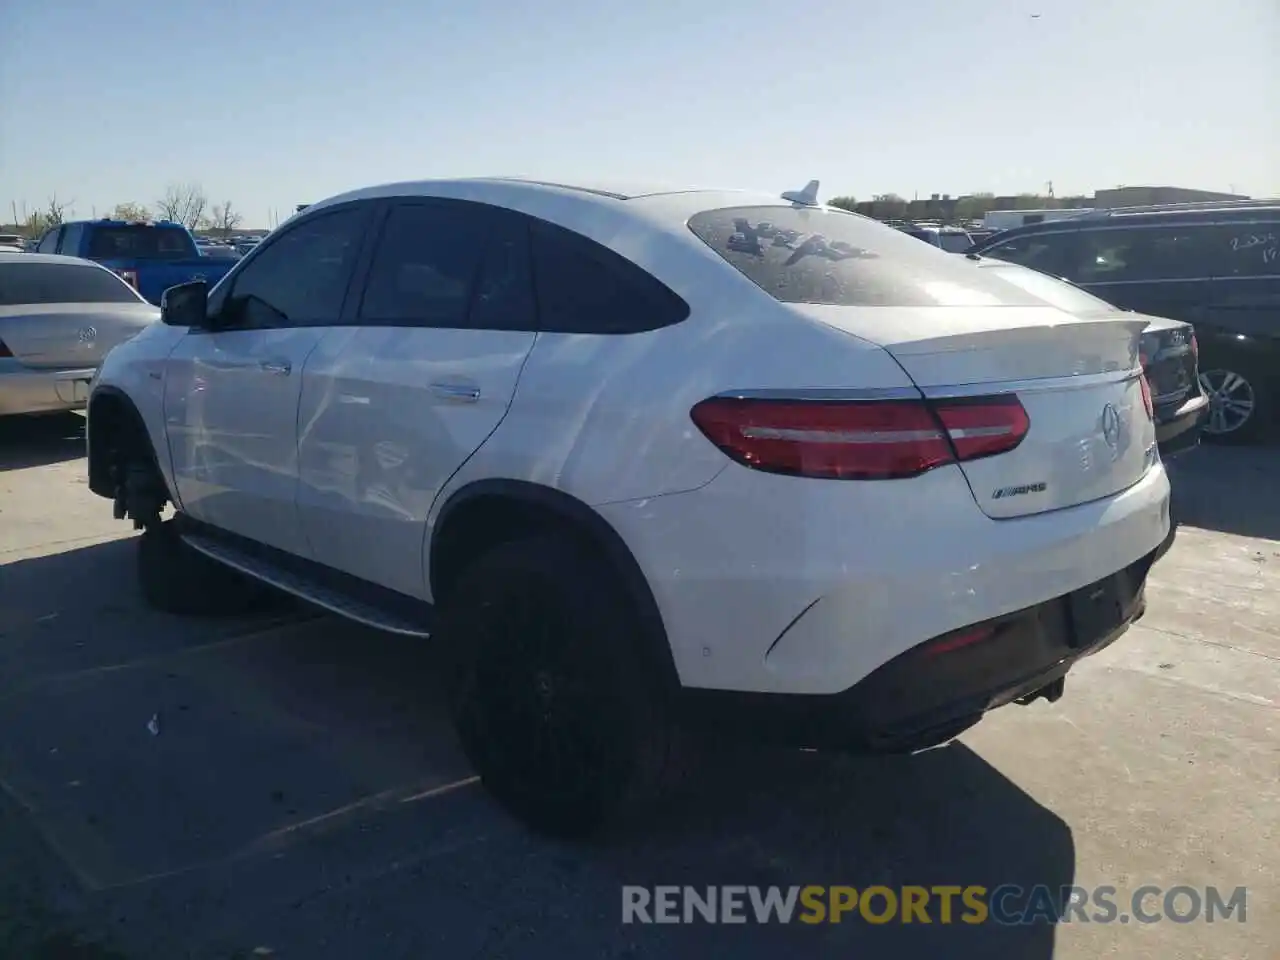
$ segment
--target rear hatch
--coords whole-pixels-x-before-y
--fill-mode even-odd
[[[1148,324],[1141,341],[1143,364],[1151,389],[1158,417],[1161,411],[1175,409],[1200,392],[1197,373],[1197,360],[1192,326],[1188,324],[1163,318],[1144,316]]]
[[[1009,308],[890,311],[901,315],[873,330],[843,310],[845,317],[833,316],[827,306],[806,310],[825,322],[879,343],[895,358],[928,399],[1016,395],[1030,421],[1024,439],[1013,451],[960,463],[979,507],[991,518],[1010,518],[1063,508],[1113,495],[1141,480],[1153,462],[1155,437],[1138,362],[1138,341],[1145,324],[1141,318],[1074,320],[1054,310]]]
[[[1053,305],[1046,298],[1002,279],[965,257],[948,254],[870,219],[818,207],[764,205],[703,211],[689,218],[689,228],[726,262],[794,312],[880,346],[890,353],[931,403],[958,454],[962,446],[972,452],[959,463],[978,504],[987,516],[1002,519],[1041,513],[1104,498],[1130,487],[1144,476],[1157,456],[1146,384],[1139,366],[1139,339],[1148,319],[1134,314],[1079,315]],[[1009,396],[1016,396],[1027,417],[995,422],[980,398],[1000,397],[1002,418],[1008,413]],[[858,387],[852,384],[805,384],[811,387]],[[984,443],[1003,452],[981,454]],[[957,410],[970,400],[970,411]]]
[[[62,304],[30,304],[18,306],[0,306],[0,341],[20,364],[36,369],[81,369],[96,368],[111,348],[128,339],[158,319],[158,311],[150,305],[138,302],[94,304],[84,303]]]

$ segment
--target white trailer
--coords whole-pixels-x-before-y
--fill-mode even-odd
[[[1059,209],[1021,210],[1009,210],[991,211],[983,216],[983,229],[999,231],[1028,224],[1079,217],[1093,212],[1093,208],[1081,208]]]

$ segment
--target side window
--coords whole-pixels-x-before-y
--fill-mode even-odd
[[[36,252],[43,253],[52,253],[56,252],[57,244],[61,228],[55,227],[49,230],[41,239],[36,249]]]
[[[471,328],[501,330],[538,330],[538,319],[533,284],[529,229],[527,221],[519,215],[502,215],[497,221],[488,245],[471,304],[468,324]]]
[[[1280,278],[1280,221],[1268,222],[1243,223],[1222,229],[1223,255],[1222,277],[1262,277]]]
[[[1070,276],[1071,264],[1071,251],[1075,244],[1076,235],[1072,233],[1033,233],[1014,238],[981,251],[984,256],[1017,264],[1054,276]]]
[[[84,228],[82,224],[64,225],[58,247],[58,253],[69,256],[79,256],[79,252]]]
[[[469,307],[496,212],[488,206],[454,201],[431,201],[396,205],[388,214],[373,257],[359,312],[362,325],[409,325],[431,327],[467,327]]]
[[[359,204],[312,217],[291,228],[272,241],[233,278],[222,310],[231,312],[229,324],[251,328],[333,325],[340,322],[345,294],[360,247],[369,213],[369,205]]]
[[[1082,232],[1076,279],[1082,283],[1095,283],[1197,279],[1212,276],[1222,259],[1222,247],[1216,235],[1217,228],[1189,226],[1103,229]]]
[[[689,308],[681,298],[650,274],[618,254],[579,234],[542,221],[534,221],[531,232],[540,329],[548,332],[622,334],[653,330],[680,322],[688,316]]]

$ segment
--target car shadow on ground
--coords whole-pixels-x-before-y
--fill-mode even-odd
[[[1247,446],[1232,446],[1204,443],[1198,448],[1171,460],[1167,465],[1173,489],[1174,515],[1181,524],[1242,536],[1280,541],[1280,442]]]
[[[17,918],[32,945],[74,935],[115,946],[124,957],[235,957],[264,945],[283,957],[419,956],[648,957],[868,955],[1049,958],[1054,949],[1054,925],[964,924],[959,903],[951,922],[882,924],[851,914],[837,924],[622,924],[623,885],[886,886],[1044,886],[1058,909],[1074,875],[1074,844],[1068,825],[962,744],[907,758],[857,758],[727,745],[705,752],[683,789],[622,836],[592,844],[564,844],[532,836],[489,802],[457,748],[434,686],[432,647],[286,608],[274,620],[186,621],[143,610],[133,589],[130,539],[0,566],[0,598],[23,598],[22,611],[0,633],[0,784],[23,815],[0,819],[0,830],[35,834],[74,882],[50,900],[24,892],[32,916]],[[45,876],[50,865],[13,864],[12,877]]]
[[[77,413],[61,413],[41,416],[12,416],[0,417],[0,472],[47,465],[71,460],[85,455],[85,418]]]

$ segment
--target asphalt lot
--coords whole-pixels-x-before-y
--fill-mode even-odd
[[[948,748],[909,758],[855,759],[741,748],[716,752],[644,832],[584,848],[532,838],[486,800],[456,748],[432,691],[430,649],[291,608],[254,620],[185,621],[143,610],[134,590],[131,533],[85,485],[78,417],[33,422],[0,421],[0,864],[0,957],[279,958],[840,956],[1056,958],[1274,958],[1280,925],[1280,449],[1203,448],[1175,466],[1176,503],[1185,527],[1151,578],[1149,615],[1117,644],[1075,670],[1059,703],[1003,708]],[[1248,888],[1248,919],[1209,923],[875,926],[856,920],[826,926],[621,926],[621,884],[1093,885]]]

